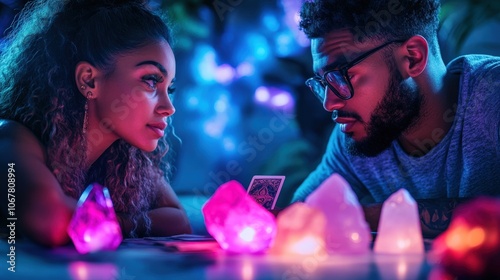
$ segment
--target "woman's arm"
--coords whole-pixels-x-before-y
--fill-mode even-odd
[[[162,179],[162,183],[159,186],[157,198],[157,203],[156,208],[151,210],[148,214],[152,222],[151,232],[150,236],[167,236],[179,234],[190,234],[192,231],[189,220],[185,211],[181,205],[177,196],[170,185]]]
[[[151,220],[151,228],[149,234],[151,236],[168,236],[180,234],[190,234],[192,231],[189,220],[176,195],[169,184],[162,180],[158,185],[156,197],[156,203],[148,213],[148,216]],[[133,224],[128,215],[122,214],[118,214],[119,219],[123,234],[126,238],[133,228]],[[145,225],[143,220],[139,220],[136,231],[138,236],[144,236],[146,231]]]
[[[3,216],[18,218],[15,222],[17,232],[40,244],[52,247],[69,243],[69,237],[66,230],[76,205],[76,200],[70,198],[64,194],[57,180],[45,163],[45,148],[27,128],[17,122],[1,120],[0,125],[0,179],[0,205]],[[10,163],[15,179],[14,185],[8,185],[8,169]],[[15,201],[15,210],[9,213],[8,208],[8,192]]]

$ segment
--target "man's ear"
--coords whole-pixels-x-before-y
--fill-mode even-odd
[[[80,92],[83,96],[87,98],[90,90],[91,94],[95,99],[97,92],[95,89],[96,85],[96,77],[98,76],[99,70],[91,64],[85,61],[82,61],[77,63],[75,70],[75,76],[76,84]]]
[[[428,58],[429,52],[429,48],[428,43],[425,38],[419,35],[414,35],[403,44],[403,48],[400,48],[403,59],[403,70],[411,77],[415,77],[419,75],[423,72],[427,65]]]

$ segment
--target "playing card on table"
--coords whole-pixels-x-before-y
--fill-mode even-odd
[[[257,175],[252,178],[249,188],[247,189],[247,193],[251,196],[260,204],[265,208],[269,210],[273,210],[277,201],[283,184],[286,176],[271,176]]]

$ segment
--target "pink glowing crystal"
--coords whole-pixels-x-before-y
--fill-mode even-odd
[[[68,233],[74,244],[78,252],[82,254],[104,250],[114,250],[120,245],[122,238],[121,229],[119,225],[114,211],[113,206],[108,190],[104,187],[94,182],[83,192],[78,202],[76,209],[68,227]]]
[[[325,241],[326,218],[322,211],[311,207],[304,203],[297,202],[291,205],[279,213],[277,220],[278,230],[276,238],[269,252],[274,255],[291,256],[326,256]]]
[[[327,179],[312,193],[307,197],[305,202],[312,207],[319,209],[325,214],[327,220],[326,233],[326,247],[329,254],[344,253],[366,253],[370,251],[371,235],[369,227],[364,217],[364,213],[356,196],[347,182],[338,174],[333,174]]]
[[[202,210],[207,230],[217,241],[222,248],[228,251],[242,253],[250,253],[261,252],[268,249],[275,237],[276,233],[276,221],[273,215],[259,204],[250,196],[246,192],[242,185],[236,181],[230,181],[221,185],[210,199],[205,204],[202,208]]]
[[[417,206],[415,201],[406,189],[401,189],[389,197],[383,204],[379,224],[378,231],[374,247],[374,251],[378,253],[424,253],[424,246]]]

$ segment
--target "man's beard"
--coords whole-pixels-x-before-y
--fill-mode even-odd
[[[398,138],[402,133],[413,125],[418,120],[423,100],[417,89],[411,87],[403,82],[403,77],[394,65],[390,65],[392,72],[392,78],[385,96],[377,106],[372,114],[367,127],[367,137],[359,141],[354,141],[351,137],[346,137],[346,146],[349,153],[356,156],[374,157],[378,155],[388,148],[394,140]]]

